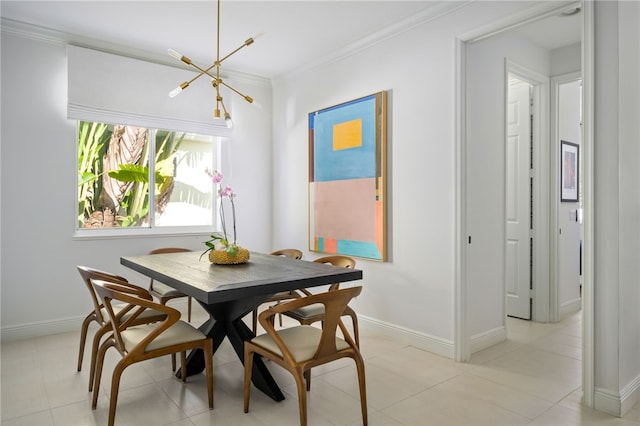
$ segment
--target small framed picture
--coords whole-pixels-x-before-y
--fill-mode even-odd
[[[577,144],[566,141],[561,141],[561,196],[561,202],[578,202],[579,186],[579,145]]]

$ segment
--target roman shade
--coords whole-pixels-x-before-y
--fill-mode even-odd
[[[228,136],[232,131],[226,127],[223,120],[213,118],[215,99],[215,92],[206,86],[208,79],[202,78],[193,84],[193,88],[173,98],[168,97],[169,91],[194,76],[193,72],[182,69],[76,46],[69,45],[67,49],[68,63],[68,93],[67,116],[71,119],[129,125],[220,136]]]

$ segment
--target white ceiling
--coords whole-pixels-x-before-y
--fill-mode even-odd
[[[531,40],[538,45],[547,49],[551,50],[573,44],[581,41],[582,33],[582,15],[580,9],[572,8],[565,11],[565,15],[555,15],[542,19],[536,21],[527,25],[522,25],[511,30],[522,36]]]
[[[398,32],[415,22],[416,17],[459,5],[466,2],[426,0],[396,1],[364,0],[346,1],[328,0],[322,1],[302,0],[268,1],[224,0],[221,4],[220,53],[222,57],[237,48],[249,37],[255,37],[257,42],[225,60],[224,68],[267,78],[273,78],[335,54],[368,38],[375,37],[391,27]],[[82,44],[115,45],[117,49],[140,53],[144,52],[147,58],[167,58],[167,49],[171,47],[203,67],[210,65],[216,57],[216,33],[217,5],[215,1],[13,1],[1,0],[0,5],[1,18],[35,25],[66,34],[66,40]],[[520,33],[549,49],[580,41],[580,18],[553,18],[517,29]]]

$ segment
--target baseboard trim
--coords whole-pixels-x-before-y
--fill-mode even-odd
[[[618,393],[608,390],[596,387],[594,398],[594,408],[599,411],[602,411],[615,416],[620,417],[624,416],[640,399],[640,376],[637,376],[626,386]]]
[[[452,359],[454,358],[454,351],[453,342],[389,323],[362,316],[358,316],[361,326],[366,326],[375,327],[377,331],[390,336],[403,336],[414,346],[427,351]],[[6,342],[34,338],[75,331],[79,333],[84,317],[73,317],[60,320],[26,324],[17,326],[3,327],[0,331],[0,342]]]
[[[74,317],[59,320],[25,324],[16,326],[4,327],[0,330],[0,341],[3,342],[15,341],[46,336],[74,331],[80,332],[84,317]]]
[[[80,334],[81,327],[85,317],[72,317],[63,319],[24,324],[15,326],[2,327],[0,330],[0,342],[5,342],[22,340],[32,338],[43,337],[63,333],[72,332],[74,331]],[[170,302],[171,306],[183,312],[183,318],[186,319],[187,303],[186,298]],[[94,322],[91,324],[95,327],[96,323]]]
[[[489,331],[475,335],[471,337],[471,352],[472,354],[485,349],[502,342],[507,339],[506,327],[502,326]]]
[[[576,312],[580,311],[582,308],[582,298],[577,298],[570,301],[566,302],[560,305],[559,312],[559,316],[561,320],[567,316]]]
[[[387,335],[396,337],[401,336],[407,338],[411,345],[421,349],[452,359],[454,359],[454,346],[453,341],[446,340],[438,337],[433,336],[393,324],[364,316],[358,315],[360,327],[366,326],[375,328],[377,332]]]
[[[622,389],[621,394],[621,415],[623,416],[627,414],[636,404],[640,402],[640,374],[626,386]]]

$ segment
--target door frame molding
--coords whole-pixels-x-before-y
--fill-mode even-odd
[[[582,7],[583,19],[582,51],[583,99],[583,154],[584,234],[583,257],[582,379],[583,403],[590,407],[594,406],[595,385],[594,318],[593,259],[593,174],[594,52],[594,6],[592,1],[579,2],[543,3],[478,29],[458,35],[455,40],[455,139],[455,237],[454,332],[454,356],[456,361],[465,362],[470,361],[471,351],[470,338],[467,321],[469,304],[468,297],[467,256],[466,252],[467,228],[466,201],[467,197],[466,178],[467,161],[466,154],[467,91],[465,79],[467,47],[469,43],[501,32],[522,24],[572,8]]]
[[[593,141],[594,129],[594,106],[595,30],[594,1],[587,0],[582,3],[583,13],[582,58],[583,94],[582,104],[583,112],[583,136],[582,145],[583,159],[582,163],[583,177],[584,214],[583,227],[583,277],[582,300],[582,373],[583,403],[589,407],[595,407],[595,330],[594,268],[594,145]]]

